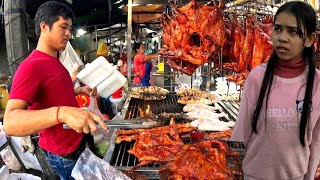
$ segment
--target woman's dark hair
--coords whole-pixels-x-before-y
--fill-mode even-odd
[[[38,9],[35,16],[35,32],[38,38],[40,35],[40,24],[41,22],[45,22],[49,27],[51,29],[54,22],[55,22],[60,19],[59,18],[60,16],[65,19],[66,19],[70,18],[73,22],[74,18],[74,14],[72,10],[65,4],[59,2],[53,1],[50,1],[43,3]]]
[[[137,49],[139,49],[142,44],[143,43],[140,43],[136,42],[135,44],[134,42],[133,49],[135,52],[136,53],[137,53]]]
[[[279,8],[274,17],[274,22],[278,15],[283,12],[287,12],[290,13],[296,17],[299,31],[302,38],[305,39],[307,35],[310,35],[315,32],[316,28],[316,14],[312,7],[304,2],[298,1],[292,1],[285,4]],[[311,109],[312,105],[312,94],[315,72],[315,67],[316,57],[314,49],[314,44],[310,47],[305,47],[302,53],[303,58],[306,60],[309,66],[309,70],[308,74],[305,94],[303,107],[299,129],[300,133],[299,135],[302,146],[305,146],[305,138],[306,130],[309,119]],[[260,91],[257,103],[256,109],[255,109],[252,121],[252,128],[253,132],[257,133],[257,123],[263,103],[265,95],[266,96],[266,100],[265,104],[267,109],[267,104],[269,97],[270,90],[272,85],[275,65],[278,58],[277,54],[274,51],[267,64],[266,72],[265,73]],[[304,29],[303,31],[301,26],[302,24]]]

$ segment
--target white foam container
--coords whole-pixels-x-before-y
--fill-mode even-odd
[[[77,78],[86,85],[92,88],[96,87],[103,81],[113,74],[115,70],[112,64],[109,63],[104,57],[100,56],[91,63],[87,64],[86,65],[84,69],[77,74]]]
[[[112,74],[111,76],[110,76],[99,84],[97,87],[97,91],[100,96],[106,98],[110,96],[116,91],[124,85],[127,80],[119,71],[115,70]]]

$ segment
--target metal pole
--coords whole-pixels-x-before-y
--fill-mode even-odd
[[[7,56],[10,72],[13,76],[18,66],[25,58],[29,53],[28,46],[28,42],[26,29],[26,17],[25,10],[26,6],[25,1],[18,1],[4,0],[4,12],[5,16],[4,21],[6,42]]]
[[[131,59],[132,49],[131,44],[132,36],[131,38],[132,32],[132,0],[128,0],[128,9],[127,30],[127,38],[126,36],[127,42],[127,65],[128,69],[127,71],[128,87],[131,87]]]
[[[98,44],[97,31],[97,26],[95,26],[95,35],[96,47],[95,45],[97,51],[98,48]]]

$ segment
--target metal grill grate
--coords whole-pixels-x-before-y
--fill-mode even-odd
[[[183,105],[177,103],[179,97],[175,94],[168,94],[166,99],[160,100],[144,100],[133,98],[129,102],[127,110],[124,115],[124,119],[129,119],[141,117],[139,109],[143,111],[147,109],[149,104],[151,114],[157,115],[163,113],[179,113],[183,112]],[[135,156],[128,153],[128,150],[132,148],[135,142],[122,142],[122,143],[114,145],[114,148],[110,155],[110,165],[118,169],[128,170],[132,167],[140,163]],[[229,118],[220,118],[221,120],[226,121],[235,121],[237,116],[239,107],[239,103],[232,101],[223,101],[218,103],[222,107],[222,111],[228,114]],[[141,167],[135,170],[145,176],[149,179],[159,179],[159,171],[160,163],[154,163],[149,165]],[[240,162],[243,158],[244,152],[244,146],[242,142],[225,141],[228,145],[233,151],[240,152]],[[192,141],[190,139],[186,139],[183,143],[188,143]]]
[[[119,144],[116,144],[113,153],[110,163],[112,166],[118,169],[130,170],[130,168],[138,164],[139,162],[137,158],[135,156],[128,153],[128,150],[132,148],[134,144],[134,142],[123,142]],[[158,163],[154,163],[149,165],[140,168],[136,170],[135,171],[139,172],[150,179],[159,179],[159,170],[160,164]],[[245,149],[244,146],[245,145],[241,142],[229,141],[224,141],[231,149],[231,150],[235,152],[239,152],[241,154],[240,159],[240,165],[243,158]],[[191,142],[190,138],[183,141],[185,144]]]
[[[239,107],[240,107],[239,103],[234,101],[223,101],[218,103],[222,108],[225,113],[228,114],[229,118],[229,120],[236,121],[237,116],[239,111]]]
[[[138,164],[139,162],[137,158],[133,155],[128,153],[127,151],[133,147],[134,143],[135,142],[123,142],[119,144],[116,144],[115,146],[114,153],[110,162],[110,163],[112,166],[123,167],[132,167]],[[222,141],[224,142],[234,151],[241,152],[239,153],[244,153],[245,147],[244,149],[244,145],[242,142],[230,141]],[[159,164],[155,163],[150,165],[144,166],[147,167],[155,167],[155,168],[159,167]],[[183,143],[189,143],[192,141],[188,139],[183,141],[185,142]]]
[[[151,112],[156,115],[163,113],[178,113],[182,112],[183,106],[183,105],[177,103],[179,97],[175,94],[169,94],[165,99],[161,100],[149,100],[151,101],[132,98],[129,104],[128,109],[125,115],[125,119],[129,119],[141,117],[140,116],[139,107],[140,109],[140,110],[144,111],[148,108],[148,104]]]
[[[130,168],[138,164],[139,164],[139,162],[137,158],[133,155],[129,153],[128,154],[128,150],[132,148],[134,144],[134,142],[123,142],[121,143],[116,145],[114,151],[114,153],[110,162],[110,163],[112,166],[123,167],[128,167]],[[155,163],[153,164],[151,164],[143,167],[155,168],[159,168],[159,164]]]

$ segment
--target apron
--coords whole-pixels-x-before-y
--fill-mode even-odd
[[[145,64],[146,68],[146,72],[144,77],[140,79],[141,81],[141,85],[144,86],[150,86],[150,79],[151,67],[152,69],[151,64],[151,62],[146,62]]]

